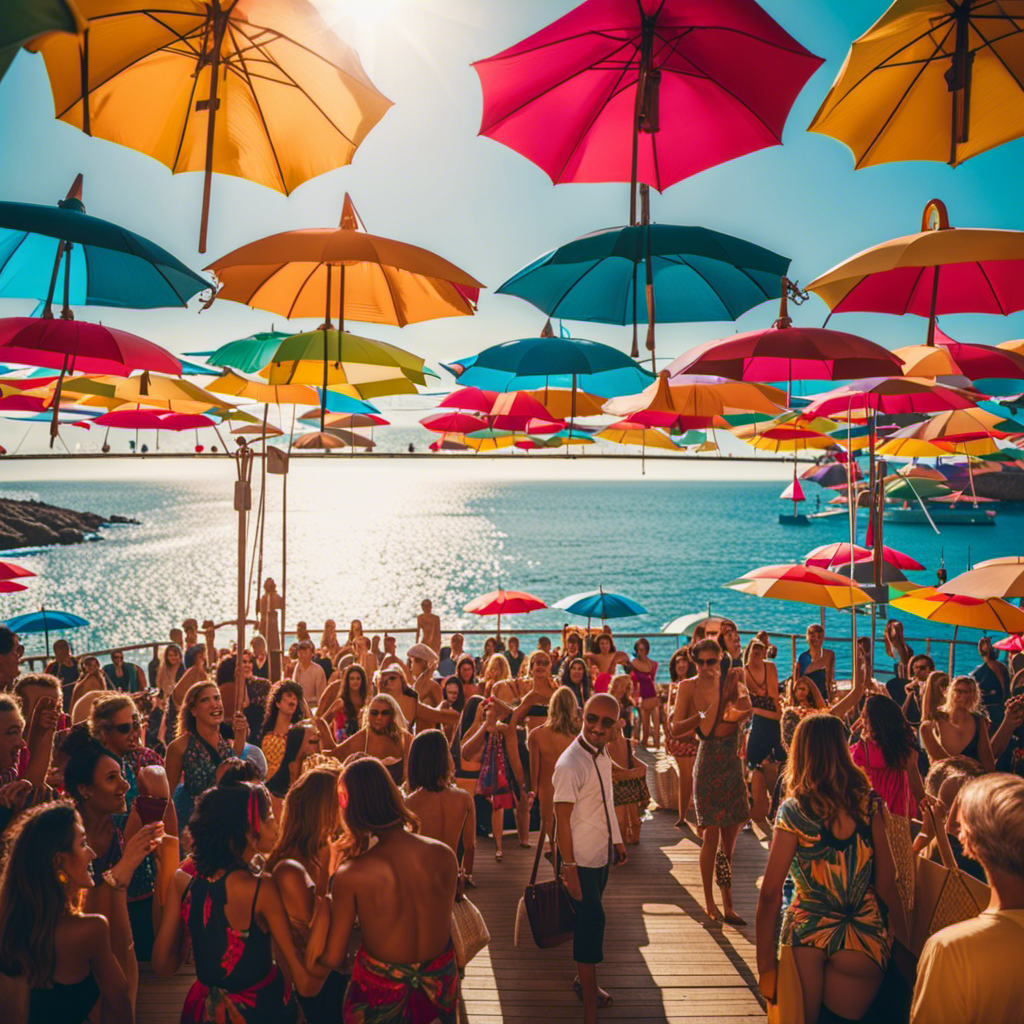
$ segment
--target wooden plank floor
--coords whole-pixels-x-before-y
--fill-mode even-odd
[[[766,852],[750,831],[740,834],[733,869],[736,910],[749,922],[744,928],[706,926],[703,919],[697,843],[672,827],[675,813],[654,811],[654,820],[644,823],[641,845],[628,847],[630,862],[614,870],[603,900],[608,920],[604,962],[599,969],[599,981],[614,997],[614,1006],[600,1013],[601,1020],[625,1022],[690,1022],[706,1020],[721,1024],[765,1019],[757,997],[753,924],[758,880],[766,861]],[[469,894],[486,918],[492,939],[490,944],[467,968],[463,990],[469,1024],[535,1024],[538,1020],[579,1019],[580,1006],[570,987],[574,972],[569,944],[553,950],[538,950],[528,935],[522,948],[513,946],[516,906],[531,869],[534,850],[521,849],[511,833],[505,836],[503,864],[493,860],[493,843],[487,838],[478,843],[475,876],[479,886]],[[157,979],[143,966],[137,1012],[138,1024],[176,1024],[193,974],[189,966],[173,979]],[[544,861],[541,872],[552,870]]]

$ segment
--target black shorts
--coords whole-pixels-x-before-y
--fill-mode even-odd
[[[594,964],[603,962],[603,942],[605,927],[605,914],[602,903],[602,895],[609,877],[609,865],[599,868],[577,867],[582,899],[578,901],[571,899],[575,912],[573,946],[573,958],[577,963]]]

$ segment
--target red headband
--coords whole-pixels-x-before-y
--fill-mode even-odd
[[[251,830],[255,836],[259,837],[260,827],[260,818],[257,786],[250,784],[250,791],[248,803],[248,819]]]

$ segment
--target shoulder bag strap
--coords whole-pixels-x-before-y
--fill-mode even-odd
[[[927,809],[932,823],[935,844],[939,852],[942,864],[952,875],[959,876],[961,870],[956,862],[945,828],[944,822],[940,824],[936,818],[933,810],[929,805]]]
[[[545,829],[545,823],[542,816],[538,836],[536,853],[532,871],[530,877],[529,886],[535,886],[541,858],[544,849]],[[560,860],[560,855],[556,840],[555,844],[556,854],[556,859]],[[556,864],[555,873],[557,879],[559,871]]]
[[[608,837],[608,864],[611,865],[613,858],[613,846],[611,825],[607,802],[607,794],[603,783],[603,779],[597,761],[598,755],[593,754],[591,755],[597,775],[602,796],[602,806],[605,818]]]

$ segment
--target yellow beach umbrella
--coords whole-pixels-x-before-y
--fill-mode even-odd
[[[370,82],[355,52],[335,35],[308,0],[78,0],[75,4],[88,23],[81,46],[77,38],[56,33],[39,43],[51,82],[57,117],[87,132],[150,155],[168,166],[173,173],[202,170],[205,174],[199,252],[205,252],[212,172],[245,178],[287,194],[307,180],[351,162],[355,150],[392,104]]]
[[[891,601],[890,606],[930,621],[989,631],[1001,630],[1007,633],[1024,633],[1024,611],[999,597],[980,598],[945,592],[930,587],[920,589]]]
[[[938,588],[938,592],[955,594],[979,599],[998,598],[1024,598],[1024,564],[1017,562],[1007,562],[976,567],[952,578]]]
[[[626,419],[614,423],[595,434],[595,438],[611,441],[618,444],[640,446],[644,448],[654,448],[678,452],[679,448],[670,438],[661,431]]]
[[[110,375],[84,376],[65,378],[61,385],[62,394],[76,397],[77,404],[109,406],[108,402],[137,404],[174,412],[201,413],[212,408],[231,410],[235,406],[185,379],[146,372],[134,377],[121,377]],[[26,393],[52,399],[56,386],[52,383]]]
[[[948,377],[956,377],[967,383],[965,376],[946,346],[912,345],[894,349],[894,354],[903,360],[902,372],[905,377],[933,378]]]
[[[803,436],[771,437],[759,434],[742,439],[751,446],[760,450],[776,453],[797,452],[811,449],[822,450],[832,447],[838,447],[835,439],[811,432]]]
[[[319,395],[315,388],[306,384],[294,383],[272,384],[258,377],[253,377],[232,369],[228,369],[207,383],[206,388],[211,391],[265,404],[307,404],[319,402]]]
[[[995,347],[1007,350],[1024,356],[1024,339],[1014,339],[999,344]]]
[[[1024,1],[981,2],[973,0],[896,0],[868,31],[855,40],[834,83],[808,129],[835,138],[851,148],[858,168],[892,161],[931,160],[956,164],[1024,134],[1024,43],[1021,33]]]
[[[573,389],[557,388],[540,388],[524,392],[539,401],[548,411],[554,419],[568,419],[572,416],[577,418],[601,415],[606,399],[580,390],[575,390],[575,405]]]
[[[741,578],[724,585],[730,589],[750,595],[805,603],[824,608],[845,608],[857,604],[871,602],[871,597],[862,588],[846,576],[827,570],[799,564],[782,564],[760,567],[747,573]]]

